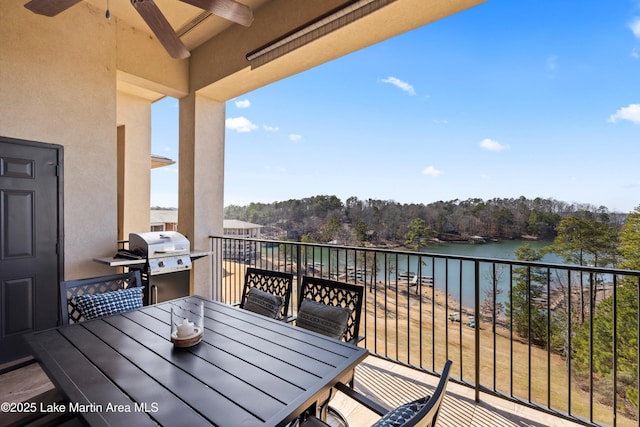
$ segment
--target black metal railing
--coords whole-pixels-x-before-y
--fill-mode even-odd
[[[640,316],[638,316],[640,271],[625,270],[392,250],[241,238],[212,237],[214,293],[222,302],[234,303],[240,300],[245,268],[251,266],[293,273],[298,286],[303,275],[319,276],[366,286],[366,302],[362,312],[361,333],[365,335],[364,345],[375,355],[427,372],[435,372],[448,359],[453,360],[452,378],[475,389],[477,401],[481,392],[487,392],[589,425],[638,425]],[[297,302],[295,286],[289,313],[294,313]]]

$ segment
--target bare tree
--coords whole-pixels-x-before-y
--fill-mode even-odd
[[[486,273],[486,280],[489,285],[484,288],[484,298],[479,309],[483,317],[491,319],[493,333],[496,329],[497,320],[505,311],[504,303],[497,301],[498,296],[502,294],[504,290],[498,287],[504,273],[505,266],[503,265],[492,264],[491,270]]]

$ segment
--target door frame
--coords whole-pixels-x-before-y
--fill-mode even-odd
[[[64,156],[64,146],[57,144],[47,143],[36,141],[19,139],[10,137],[0,136],[0,142],[45,149],[52,149],[56,151],[57,169],[56,177],[57,179],[57,222],[56,226],[57,230],[57,243],[56,248],[58,273],[57,284],[65,277],[64,272],[64,219],[63,215],[64,211],[64,182],[63,178],[64,174],[64,166],[63,162]],[[60,309],[58,309],[58,325],[61,325]]]

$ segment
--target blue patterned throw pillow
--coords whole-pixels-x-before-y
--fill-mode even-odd
[[[347,308],[326,305],[309,299],[304,299],[301,304],[297,316],[296,325],[303,328],[313,331],[338,339],[342,339],[348,327],[348,321],[351,315],[351,310]]]
[[[75,297],[76,302],[83,317],[87,320],[100,317],[135,309],[142,307],[142,295],[143,287],[135,287],[122,290],[106,292],[105,293],[80,295]]]
[[[386,414],[371,427],[400,427],[416,415],[416,413],[422,409],[429,399],[427,396],[402,405],[392,410]]]

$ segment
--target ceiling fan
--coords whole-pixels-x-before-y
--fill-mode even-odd
[[[150,28],[167,51],[173,58],[182,59],[189,57],[190,53],[153,0],[130,0],[133,6]],[[221,17],[244,26],[250,26],[254,19],[252,11],[249,7],[234,0],[180,0],[180,1],[210,12]],[[31,0],[23,6],[37,14],[53,17],[80,2],[82,0]]]

